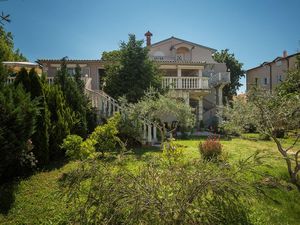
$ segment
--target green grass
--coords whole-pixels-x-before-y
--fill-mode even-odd
[[[70,162],[60,165],[54,165],[48,170],[38,172],[30,177],[19,180],[1,187],[0,190],[0,224],[57,224],[65,220],[69,210],[64,201],[60,196],[58,181],[62,174],[76,168],[79,162]],[[265,189],[267,197],[263,197],[255,198],[250,196],[252,204],[251,211],[251,218],[255,224],[276,224],[280,225],[289,224],[299,224],[300,218],[300,194],[296,189],[290,190],[281,190],[278,188],[270,187]],[[232,163],[246,158],[253,154],[258,150],[265,150],[263,162],[265,166],[260,166],[256,168],[257,172],[265,173],[276,177],[282,183],[287,185],[288,176],[286,169],[285,162],[281,159],[274,143],[270,141],[255,141],[236,139],[229,141],[222,141],[223,148],[227,155],[228,161]],[[128,167],[133,170],[137,169],[149,160],[155,157],[159,157],[161,153],[159,149],[151,147],[136,149],[125,157],[125,162]],[[199,139],[181,140],[176,142],[184,148],[184,156],[186,160],[192,160],[200,157],[198,150]],[[292,140],[288,139],[284,139],[285,145],[291,144]],[[256,176],[250,176],[246,179],[256,179]]]

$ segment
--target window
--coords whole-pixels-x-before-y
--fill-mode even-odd
[[[259,85],[258,84],[258,82],[259,78],[255,78],[255,86]]]
[[[268,79],[266,78],[264,78],[264,85],[267,85],[268,83]]]
[[[67,70],[68,74],[73,76],[74,74],[75,76],[75,68],[67,68]]]
[[[282,75],[278,75],[277,77],[277,81],[280,82],[282,82]]]
[[[105,82],[104,78],[105,74],[105,70],[101,68],[98,69],[99,83],[99,89],[102,90],[103,90],[104,86],[105,86]]]

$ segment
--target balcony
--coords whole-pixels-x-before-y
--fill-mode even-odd
[[[90,87],[91,85],[91,78],[85,77],[81,77],[81,81],[82,79],[86,85],[89,81],[89,83]],[[46,81],[49,82],[47,83],[51,85],[54,84],[54,77],[46,77]],[[14,83],[14,82],[16,78],[17,77],[8,77],[7,80],[8,81],[5,83],[10,84]]]
[[[150,59],[156,61],[170,61],[171,62],[176,61],[176,58],[175,57],[167,56],[149,56]]]
[[[209,89],[208,80],[208,78],[204,77],[163,77],[162,82],[162,87],[164,88],[168,88],[172,90],[198,90]]]
[[[203,72],[203,76],[207,77],[209,80],[209,86],[212,87],[223,84],[227,84],[230,83],[230,72],[216,72],[218,73],[212,72]]]

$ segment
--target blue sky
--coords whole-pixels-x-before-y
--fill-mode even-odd
[[[107,0],[1,0],[0,5],[0,10],[10,14],[12,22],[4,27],[14,34],[15,46],[31,61],[43,58],[61,58],[65,56],[77,59],[99,59],[102,52],[117,49],[121,40],[126,41],[129,33],[135,33],[138,39],[143,39],[145,31],[150,30],[153,34],[152,41],[156,42],[172,36],[187,40],[220,50],[227,48],[233,53],[240,62],[244,63],[244,69],[248,69],[256,66],[265,61],[271,60],[282,54],[283,50],[287,50],[290,55],[300,50],[300,33],[299,18],[300,0],[294,0],[185,0]],[[244,88],[239,91],[243,92]]]

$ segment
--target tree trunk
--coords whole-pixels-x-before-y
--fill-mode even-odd
[[[288,171],[290,178],[290,182],[296,186],[299,192],[300,190],[300,183],[298,179],[297,178],[297,174],[299,170],[299,165],[297,163],[297,153],[296,156],[296,166],[294,172],[292,168],[292,163],[290,157],[289,159],[287,151],[284,150],[280,142],[274,135],[270,135],[272,139],[273,139],[277,146],[278,150],[284,158],[286,162],[288,170]]]

